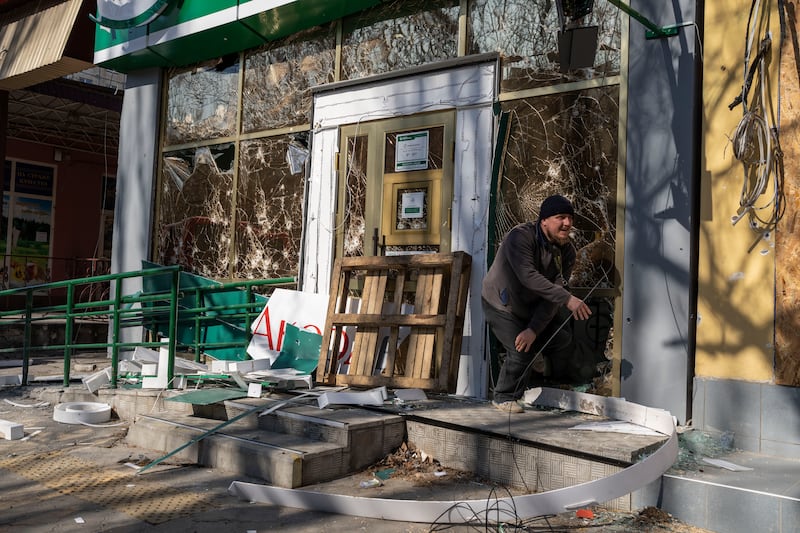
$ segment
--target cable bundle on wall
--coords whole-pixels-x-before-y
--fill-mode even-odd
[[[772,119],[769,103],[767,67],[770,58],[772,41],[769,30],[760,42],[756,56],[751,60],[759,18],[760,0],[754,0],[750,12],[744,63],[745,67],[742,91],[729,106],[731,110],[741,103],[743,107],[743,116],[736,129],[732,139],[734,156],[742,163],[744,173],[738,213],[731,218],[734,225],[748,215],[751,228],[760,233],[766,233],[773,230],[782,216],[784,209],[783,186],[783,155],[780,147],[778,127]],[[754,78],[756,82],[753,101],[748,102],[748,98]],[[771,183],[772,193],[766,200],[759,201],[770,189]]]

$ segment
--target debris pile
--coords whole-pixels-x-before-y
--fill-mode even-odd
[[[445,480],[451,482],[455,480],[470,479],[474,478],[474,474],[443,467],[436,459],[417,448],[412,442],[404,442],[395,452],[387,456],[367,470],[370,474],[379,479],[385,479],[389,477],[406,479],[420,486],[434,483]]]
[[[679,450],[677,460],[673,466],[673,470],[686,471],[702,471],[703,458],[715,458],[726,454],[732,451],[734,437],[731,432],[722,432],[717,434],[692,428],[687,428],[679,433]]]

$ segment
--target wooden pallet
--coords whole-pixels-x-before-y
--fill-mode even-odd
[[[415,388],[439,392],[455,392],[471,266],[471,256],[464,252],[384,257],[355,257],[338,259],[335,264],[326,323],[322,341],[323,348],[317,371],[317,382],[322,384],[372,387]],[[341,347],[344,329],[355,326],[348,372],[339,374],[339,350],[330,347]],[[348,296],[361,299],[358,313],[346,313]],[[413,305],[413,313],[401,314],[402,304]],[[400,343],[401,332],[409,332]]]

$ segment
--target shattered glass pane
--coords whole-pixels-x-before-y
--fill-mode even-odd
[[[351,137],[347,138],[347,156],[344,198],[341,210],[344,218],[344,257],[355,257],[364,255],[364,242],[366,222],[365,218],[368,146],[368,135]]]
[[[608,2],[595,2],[593,12],[579,20],[580,26],[598,26],[597,46],[593,67],[561,72],[559,56],[558,35],[561,28],[555,1],[548,0],[474,0],[469,3],[469,33],[467,47],[468,54],[495,52],[500,53],[502,74],[501,91],[512,91],[585,79],[616,75],[620,73],[621,21],[620,10]]]
[[[383,3],[376,7],[345,19],[343,25],[342,52],[342,79],[358,79],[372,75],[399,70],[457,57],[459,2],[454,0],[404,1],[395,0]]]
[[[236,226],[236,253],[235,278],[254,279],[297,276],[299,271],[299,251],[303,221],[304,173],[292,174],[287,158],[287,151],[293,141],[288,135],[241,142],[241,150],[237,191]]]
[[[501,179],[496,221],[498,242],[510,228],[521,222],[535,220],[541,202],[551,194],[563,194],[572,200],[576,211],[573,240],[579,252],[578,262],[570,284],[575,287],[612,287],[614,282],[613,270],[615,253],[615,223],[617,184],[618,87],[614,86],[519,100],[503,103],[504,111],[510,112],[511,126]]]
[[[156,219],[157,229],[157,262],[164,265],[181,264],[187,271],[211,278],[228,278],[231,234],[234,144],[228,144],[164,153],[162,161],[160,200]]]
[[[236,135],[237,104],[239,63],[238,55],[232,56],[182,69],[172,69],[168,75],[168,94],[166,128],[166,145],[172,145],[207,139]]]
[[[242,123],[244,133],[309,123],[312,103],[310,88],[334,81],[335,55],[335,24],[296,35],[290,38],[275,42],[247,54],[245,63]]]

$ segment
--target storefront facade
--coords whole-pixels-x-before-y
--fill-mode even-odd
[[[595,310],[593,321],[574,325],[589,380],[600,366],[605,392],[669,410],[682,419],[691,418],[694,291],[697,236],[691,226],[699,180],[697,60],[691,24],[678,38],[650,39],[643,28],[608,2],[595,2],[593,10],[568,26],[597,27],[596,51],[587,64],[559,49],[559,3],[491,0],[413,2],[234,1],[214,3],[186,0],[182,2],[130,2],[137,8],[97,26],[95,62],[128,74],[121,130],[114,270],[138,269],[142,259],[179,264],[203,276],[227,279],[296,275],[302,290],[327,294],[333,261],[338,256],[463,251],[473,255],[473,272],[457,394],[486,397],[493,374],[491,352],[478,297],[480,284],[498,242],[514,224],[534,218],[541,200],[553,192],[570,196],[577,209],[575,241],[582,257],[571,285]],[[681,14],[642,5],[652,20],[695,20],[694,4],[684,1]]]

